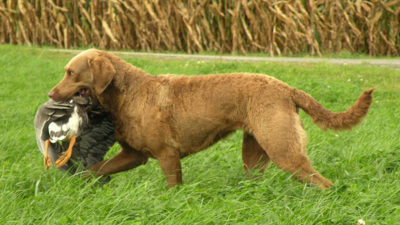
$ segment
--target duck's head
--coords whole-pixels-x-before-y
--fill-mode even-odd
[[[116,71],[110,62],[103,63],[108,59],[104,56],[105,52],[94,49],[90,49],[85,51],[84,51],[71,59],[64,69],[65,71],[64,78],[49,92],[48,96],[56,101],[64,101],[73,97],[74,96],[89,96],[96,101],[98,95],[100,95],[112,81],[112,76]]]

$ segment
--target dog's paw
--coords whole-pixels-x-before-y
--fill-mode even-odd
[[[328,189],[332,187],[332,182],[328,180],[324,180],[326,181],[323,183],[321,183],[318,185],[320,189]]]

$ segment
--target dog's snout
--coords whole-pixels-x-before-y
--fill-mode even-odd
[[[52,90],[48,93],[48,97],[52,99],[54,99],[55,95],[56,95],[54,90]]]

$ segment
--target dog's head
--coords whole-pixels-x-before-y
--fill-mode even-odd
[[[82,52],[70,60],[70,61],[65,67],[65,74],[63,79],[49,92],[48,96],[54,100],[59,101],[67,100],[75,95],[89,95],[94,98],[102,94],[114,78],[116,71],[110,59],[105,55],[109,53],[93,49]]]

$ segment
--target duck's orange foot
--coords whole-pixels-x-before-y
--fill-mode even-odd
[[[45,145],[44,163],[44,166],[47,171],[52,164],[51,160],[48,153],[48,149],[50,144],[50,140],[46,140]]]
[[[59,168],[66,164],[68,162],[72,155],[73,146],[74,146],[76,139],[73,135],[70,140],[69,148],[64,152],[61,155],[56,161],[56,168]]]

